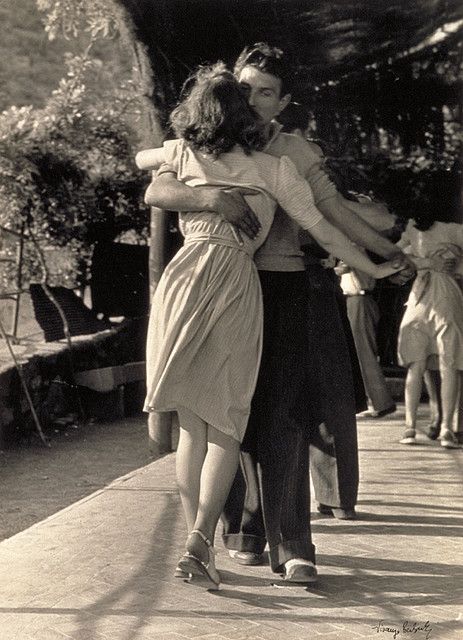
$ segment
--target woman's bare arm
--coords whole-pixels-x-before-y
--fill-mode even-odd
[[[146,149],[141,151],[136,154],[135,158],[135,162],[138,168],[144,170],[157,170],[165,161],[165,151],[164,147],[157,147],[159,148]]]
[[[401,269],[389,262],[378,265],[374,264],[365,253],[361,252],[347,237],[344,233],[332,225],[326,219],[322,219],[309,229],[310,234],[314,237],[317,242],[331,254],[341,259],[349,266],[364,272],[377,279],[387,277],[399,271]]]

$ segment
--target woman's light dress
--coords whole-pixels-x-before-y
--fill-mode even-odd
[[[194,152],[181,140],[165,142],[166,161],[180,180],[191,186],[243,186],[257,189],[256,194],[245,197],[263,226],[255,241],[242,234],[242,245],[238,243],[232,226],[215,213],[195,212],[180,214],[180,229],[185,238],[184,245],[166,267],[153,297],[147,339],[147,384],[146,411],[172,411],[184,406],[222,432],[240,441],[245,433],[261,355],[263,314],[259,277],[252,257],[268,235],[277,201],[302,227],[309,229],[323,218],[314,205],[311,189],[287,157],[278,159],[259,152],[246,156],[240,147],[214,160],[210,155]]]
[[[420,270],[413,284],[406,306],[406,310],[401,323],[398,344],[398,352],[399,362],[402,366],[434,356],[438,356],[440,365],[455,369],[463,369],[463,295],[462,290],[454,275],[430,270]],[[426,258],[444,252],[460,257],[463,252],[463,224],[435,222],[428,231],[420,231],[414,226],[414,222],[410,221],[400,241],[406,252],[422,258]]]

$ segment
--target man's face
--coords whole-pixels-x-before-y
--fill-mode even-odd
[[[248,101],[260,117],[264,124],[268,124],[289,104],[291,97],[289,93],[284,96],[280,96],[281,88],[281,80],[275,76],[270,74],[264,73],[255,67],[251,66],[245,66],[242,71],[238,79],[241,85],[248,93]]]

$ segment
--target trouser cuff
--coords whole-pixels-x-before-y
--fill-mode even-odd
[[[236,534],[226,534],[222,535],[223,543],[226,549],[235,550],[246,552],[250,552],[259,554],[263,553],[266,545],[266,541],[263,537],[247,534],[238,533]]]

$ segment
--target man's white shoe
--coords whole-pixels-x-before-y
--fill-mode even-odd
[[[284,580],[297,583],[312,583],[316,582],[318,577],[317,570],[313,562],[300,558],[294,558],[296,559],[291,559],[284,563]]]

